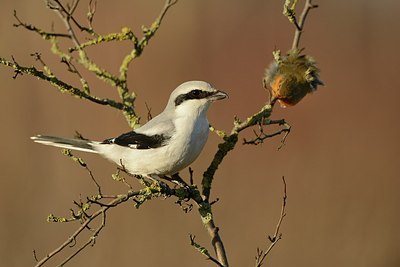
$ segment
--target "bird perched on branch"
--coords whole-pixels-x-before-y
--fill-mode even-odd
[[[323,82],[319,78],[319,70],[314,59],[307,55],[301,55],[302,50],[296,49],[290,49],[285,56],[281,57],[279,50],[274,51],[275,60],[266,71],[264,79],[264,87],[270,91],[271,97],[271,103],[278,101],[282,107],[291,106],[295,105],[309,93],[314,92],[317,88],[318,85],[323,85]]]
[[[209,132],[209,123],[207,117],[207,112],[212,102],[226,98],[227,94],[214,88],[208,83],[201,81],[190,81],[180,85],[172,92],[164,111],[139,128],[114,138],[107,139],[102,142],[78,139],[69,139],[51,136],[39,135],[30,138],[35,142],[68,149],[97,153],[121,166],[130,173],[136,175],[159,176],[175,174],[192,163],[200,154],[207,140]]]

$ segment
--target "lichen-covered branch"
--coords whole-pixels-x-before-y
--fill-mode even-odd
[[[64,242],[58,247],[36,263],[35,267],[43,266],[45,263],[66,248],[75,243],[76,239],[81,232],[88,228],[89,224],[96,218],[101,215],[105,216],[105,214],[110,207],[114,207],[120,204],[125,202],[135,196],[140,195],[140,190],[135,192],[128,192],[127,194],[118,196],[113,200],[108,203],[108,205],[103,207],[92,214],[89,218],[85,220],[77,230]],[[92,236],[91,239],[95,239],[95,238],[103,227],[104,226],[99,226],[102,228],[98,228]],[[83,249],[78,249],[74,256],[82,250]],[[68,260],[71,258],[69,256]]]
[[[33,25],[23,22],[14,11],[14,16],[18,23],[14,24],[15,27],[22,27],[27,30],[35,32],[51,43],[51,51],[60,58],[62,62],[67,64],[69,71],[74,62],[93,73],[100,79],[111,86],[116,88],[122,104],[120,109],[131,128],[136,128],[139,124],[139,118],[135,111],[134,104],[136,97],[135,93],[129,90],[127,80],[127,75],[130,63],[142,54],[150,39],[155,35],[161,24],[163,19],[170,7],[177,3],[177,0],[166,0],[165,4],[160,14],[149,28],[143,26],[143,37],[139,40],[128,27],[124,27],[120,33],[111,33],[103,35],[98,35],[93,29],[91,25],[95,11],[96,4],[92,5],[92,0],[90,1],[87,16],[89,27],[82,26],[73,15],[81,0],[75,0],[70,4],[63,4],[58,0],[46,0],[46,5],[52,10],[56,12],[64,23],[67,33],[47,32]],[[95,63],[89,56],[85,49],[92,46],[106,42],[115,41],[124,41],[129,40],[133,43],[133,48],[124,58],[121,63],[119,70],[119,75],[114,75],[109,71]],[[65,37],[72,41],[73,47],[69,48],[67,52],[62,51],[59,44],[59,37]],[[78,70],[74,66],[74,73],[78,74],[80,81],[85,92],[88,92],[90,87],[86,80],[80,75]],[[82,43],[79,41],[78,31],[88,34],[91,39]],[[90,98],[96,99],[98,98],[88,94]],[[37,72],[30,72],[34,77]],[[73,53],[77,53],[76,57]]]
[[[136,37],[132,40],[134,45],[133,49],[123,59],[119,69],[120,74],[119,77],[120,83],[117,87],[118,92],[120,97],[125,105],[133,108],[133,104],[136,97],[135,93],[130,93],[127,84],[127,77],[129,66],[131,62],[142,54],[144,49],[147,45],[150,40],[155,34],[159,28],[164,17],[166,13],[170,7],[177,3],[177,0],[166,0],[165,4],[159,16],[152,24],[150,28],[142,27],[143,32],[144,36],[138,41]],[[138,121],[134,120],[138,117],[136,115],[125,112],[125,116],[127,117],[131,127],[134,128],[138,125]],[[124,30],[129,32],[129,28]]]
[[[94,96],[71,85],[66,83],[59,79],[55,76],[51,76],[47,75],[42,71],[34,67],[27,67],[19,65],[16,61],[13,62],[1,57],[0,58],[0,64],[10,67],[13,69],[15,73],[14,78],[21,74],[26,74],[31,75],[40,79],[48,82],[52,85],[56,87],[60,92],[64,93],[68,93],[76,97],[88,100],[97,104],[103,105],[107,105],[120,110],[125,109],[123,104],[110,99],[105,99]]]
[[[232,150],[233,150],[238,140],[238,136],[237,132],[232,134],[224,137],[224,142],[218,145],[218,149],[211,163],[205,172],[204,171],[202,182],[202,194],[204,199],[208,201],[210,194],[213,180],[216,172],[219,166],[222,162],[226,155]]]
[[[127,78],[127,72],[130,64],[133,60],[141,55],[144,49],[148,44],[150,40],[156,33],[160,26],[162,21],[170,7],[177,3],[177,0],[166,0],[165,4],[160,14],[157,19],[153,22],[149,28],[142,26],[143,36],[140,40],[134,39],[134,47],[129,54],[125,56],[120,67],[120,79],[125,82]]]
[[[79,46],[72,47],[68,49],[70,53],[84,49],[88,47],[93,46],[104,43],[116,41],[123,41],[130,40],[135,43],[136,41],[137,43],[137,38],[133,32],[127,27],[123,27],[125,28],[122,28],[121,32],[115,33],[111,33],[103,35],[98,36],[98,37],[85,42],[80,44]]]

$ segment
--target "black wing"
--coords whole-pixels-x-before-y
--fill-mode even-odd
[[[159,134],[153,135],[146,135],[132,131],[127,133],[123,134],[116,138],[107,139],[102,142],[102,144],[116,144],[121,146],[125,146],[137,149],[145,149],[156,148],[164,146],[170,138],[170,136],[166,136],[162,134],[158,135]]]

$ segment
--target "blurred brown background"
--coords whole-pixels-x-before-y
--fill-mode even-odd
[[[318,1],[320,7],[310,13],[301,44],[318,61],[325,86],[306,98],[296,107],[284,109],[276,107],[273,118],[285,118],[293,126],[284,148],[277,152],[279,137],[260,146],[238,146],[226,159],[218,172],[212,195],[221,199],[215,207],[215,219],[220,229],[232,266],[253,266],[256,247],[267,247],[267,235],[273,233],[279,215],[282,193],[281,177],[285,175],[288,186],[287,216],[282,227],[283,238],[268,259],[266,266],[400,266],[400,214],[399,143],[400,129],[398,125],[400,86],[398,75],[400,24],[397,18],[400,2],[391,0]],[[2,266],[34,266],[33,248],[40,258],[63,242],[78,225],[46,223],[48,213],[67,216],[73,200],[96,191],[87,173],[61,154],[60,150],[34,144],[28,137],[40,133],[72,137],[75,129],[92,139],[104,139],[128,130],[126,123],[117,111],[61,94],[48,84],[26,75],[14,80],[10,69],[0,65],[1,92],[1,182],[0,261]],[[244,118],[258,110],[267,99],[260,82],[264,69],[272,59],[271,51],[275,48],[288,49],[292,41],[293,27],[281,14],[283,1],[271,0],[231,1],[181,1],[171,9],[158,33],[140,58],[131,65],[129,84],[138,93],[137,110],[145,118],[147,102],[155,115],[162,110],[172,89],[183,81],[197,79],[206,80],[229,93],[230,98],[213,106],[209,113],[209,120],[218,128],[230,131],[234,115]],[[196,234],[198,242],[211,249],[208,237],[196,212],[184,214],[172,199],[150,201],[136,211],[131,202],[109,213],[107,225],[99,237],[94,248],[89,248],[71,262],[69,266],[213,266],[189,245],[188,233]],[[12,26],[14,8],[23,20],[49,30],[54,20],[56,29],[63,29],[58,17],[45,7],[42,1],[2,0],[0,12],[0,56],[11,58],[12,54],[21,65],[40,65],[28,54],[39,51],[56,74],[77,85],[79,81],[74,80],[48,51],[50,46],[37,35]],[[128,25],[138,33],[142,24],[149,25],[160,12],[164,1],[99,1],[94,25],[100,33],[115,32]],[[126,189],[110,179],[115,166],[96,156],[82,154],[107,193],[122,192]],[[93,59],[115,72],[122,57],[129,49],[129,45],[106,44],[90,51]],[[205,150],[193,166],[197,182],[213,156],[219,139],[211,134]],[[95,81],[91,86],[98,95],[113,97],[117,96],[110,87]],[[81,13],[86,12],[86,4],[82,3]],[[251,138],[253,132],[249,131],[243,135]]]

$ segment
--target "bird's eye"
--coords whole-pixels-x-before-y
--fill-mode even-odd
[[[197,90],[192,90],[191,93],[194,97],[199,97],[201,94],[202,93],[201,90],[195,89]]]

